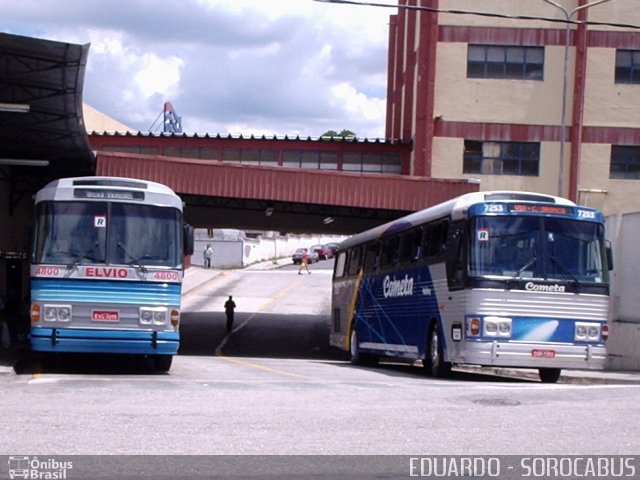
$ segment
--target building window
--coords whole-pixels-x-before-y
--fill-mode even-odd
[[[487,142],[466,140],[463,162],[463,173],[470,174],[505,175],[538,176],[540,159],[540,144],[532,142]]]
[[[544,68],[544,47],[499,46],[495,45],[468,45],[467,78],[517,79],[543,80]]]
[[[401,174],[401,156],[396,154],[381,154],[359,153],[345,153],[343,156],[343,171],[351,171],[373,173]]]
[[[640,179],[640,146],[617,146],[613,145],[611,152],[610,177],[612,179]]]
[[[102,150],[123,153],[141,154],[148,155],[158,155],[160,150],[156,147],[142,146],[115,145],[107,145],[103,147],[102,146]]]
[[[634,50],[616,50],[616,57],[615,83],[637,84],[640,83],[640,51]]]
[[[291,168],[317,169],[326,170],[337,170],[338,166],[338,152],[306,151],[285,151],[283,155],[283,166]]]
[[[247,165],[277,166],[277,161],[275,152],[269,150],[251,149],[243,149],[225,148],[223,151],[223,161],[235,162]]]

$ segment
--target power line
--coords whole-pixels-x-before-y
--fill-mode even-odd
[[[349,5],[391,8],[439,13],[444,13],[458,15],[467,15],[515,20],[531,20],[544,21],[553,23],[572,24],[577,25],[604,26],[620,28],[640,30],[640,25],[616,23],[609,22],[585,21],[524,15],[512,15],[490,12],[474,11],[450,9],[445,9],[422,6],[406,5],[392,5],[380,3],[350,0],[312,0],[314,1],[324,3],[345,4]]]

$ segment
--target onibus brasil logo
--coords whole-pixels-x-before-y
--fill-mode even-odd
[[[64,480],[68,478],[67,474],[73,467],[73,462],[56,460],[51,458],[41,459],[37,457],[21,456],[9,456],[8,462],[10,479],[56,480]]]

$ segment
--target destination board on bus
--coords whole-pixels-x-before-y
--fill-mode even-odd
[[[144,192],[124,190],[117,190],[119,191],[110,190],[92,189],[76,188],[74,191],[74,198],[114,200],[131,200],[142,201],[145,199]]]
[[[536,213],[558,215],[572,215],[573,211],[571,207],[555,205],[535,204],[509,204],[509,211],[513,212],[530,213]]]

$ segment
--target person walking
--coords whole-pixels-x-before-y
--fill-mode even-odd
[[[210,244],[207,244],[206,248],[205,248],[203,253],[204,261],[204,268],[208,270],[211,266],[212,252],[213,254],[212,249]]]
[[[311,273],[308,267],[309,257],[308,251],[304,250],[302,254],[301,259],[300,266],[298,274],[302,274],[302,268],[306,269],[307,273],[310,274]]]
[[[235,302],[233,300],[232,296],[230,295],[224,305],[227,322],[226,320],[226,328],[228,332],[231,332],[233,324],[234,318],[234,310],[236,306]]]

